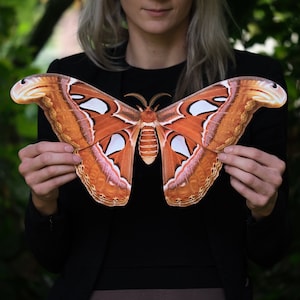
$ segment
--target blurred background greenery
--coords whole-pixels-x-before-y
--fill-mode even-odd
[[[26,247],[24,240],[23,218],[28,196],[28,189],[18,173],[18,150],[25,145],[34,141],[36,133],[36,107],[16,105],[10,100],[9,91],[13,83],[27,75],[45,71],[49,63],[53,58],[70,54],[79,50],[75,37],[77,23],[76,19],[82,4],[80,0],[28,0],[20,2],[19,0],[0,0],[0,298],[10,300],[30,300],[43,299],[53,280],[53,276],[40,268]],[[235,47],[264,53],[280,60],[285,73],[289,91],[289,140],[288,145],[290,184],[291,188],[289,206],[289,214],[293,238],[292,244],[285,259],[270,270],[262,270],[255,266],[250,266],[255,282],[255,300],[293,300],[300,299],[300,217],[300,139],[300,48],[299,44],[300,24],[300,2],[293,0],[256,0],[248,1],[230,0],[229,4],[232,10],[236,23],[230,21],[230,36]]]

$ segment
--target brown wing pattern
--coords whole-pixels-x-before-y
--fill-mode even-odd
[[[18,103],[24,104],[29,103],[36,103],[42,108],[54,131],[60,140],[71,144],[82,158],[82,162],[77,168],[77,173],[91,195],[96,201],[109,206],[125,205],[128,201],[131,189],[133,156],[139,129],[136,125],[139,120],[139,111],[131,108],[110,96],[89,85],[70,77],[56,74],[41,74],[28,77],[17,83],[11,91],[12,98]]]
[[[159,123],[163,128],[157,127],[162,150],[163,172],[163,182],[166,201],[172,206],[187,206],[197,203],[203,198],[218,176],[222,165],[217,158],[217,153],[221,151],[227,146],[237,143],[256,110],[263,106],[276,108],[282,106],[286,100],[286,93],[282,88],[273,82],[263,78],[251,77],[240,77],[226,80],[210,86],[158,112],[157,117]]]

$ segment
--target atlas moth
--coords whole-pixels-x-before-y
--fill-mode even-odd
[[[198,203],[205,195],[219,174],[222,164],[216,155],[226,147],[237,143],[256,110],[262,107],[278,108],[284,105],[287,97],[283,88],[270,80],[253,76],[231,78],[211,85],[193,94],[162,109],[154,106],[157,95],[148,104],[142,95],[130,94],[139,100],[141,104],[136,109],[80,80],[59,74],[48,73],[32,75],[16,83],[11,90],[11,97],[16,103],[23,104],[36,103],[42,108],[59,140],[71,144],[83,162],[76,167],[77,174],[94,200],[108,206],[123,206],[127,204],[131,192],[134,156],[136,146],[145,164],[152,164],[160,150],[162,161],[162,185],[166,201],[171,206],[187,206]]]

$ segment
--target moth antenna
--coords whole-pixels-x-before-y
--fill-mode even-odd
[[[163,96],[167,96],[172,97],[169,93],[159,93],[155,95],[150,99],[149,103],[149,107],[151,107],[157,100],[158,99]],[[158,107],[159,106],[156,106],[156,110]]]
[[[141,94],[135,93],[127,93],[129,94],[125,94],[124,97],[130,97],[130,96],[134,97],[140,101],[142,105],[146,108],[148,105],[146,100]]]

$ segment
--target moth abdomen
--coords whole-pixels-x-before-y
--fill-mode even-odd
[[[157,156],[159,151],[158,141],[154,126],[146,125],[141,128],[141,129],[138,148],[139,152],[140,155],[144,162],[149,165],[153,163]]]

